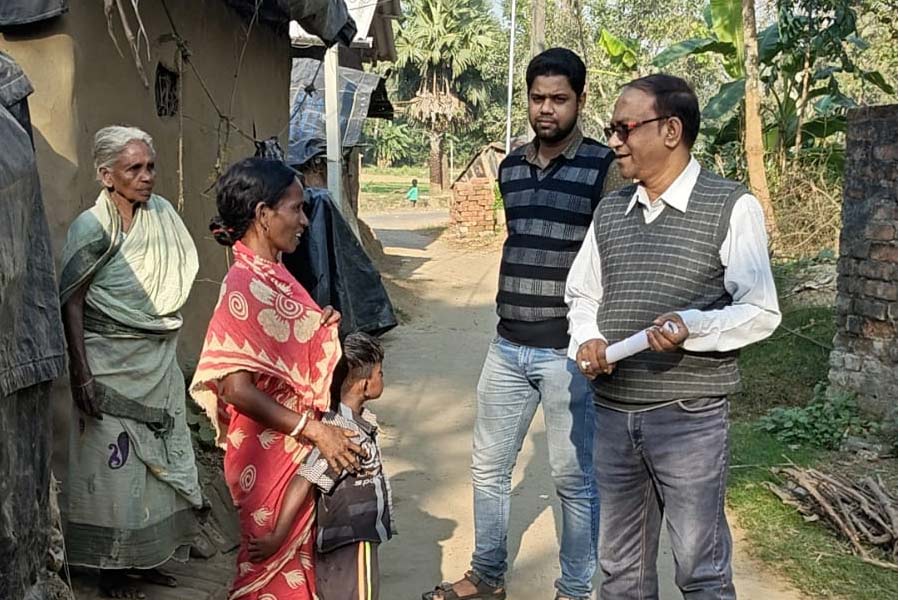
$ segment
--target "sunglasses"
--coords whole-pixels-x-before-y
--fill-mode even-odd
[[[614,123],[602,129],[608,141],[612,138],[613,134],[617,135],[619,139],[623,144],[627,142],[630,132],[646,124],[671,118],[674,115],[667,115],[641,121],[631,121]]]

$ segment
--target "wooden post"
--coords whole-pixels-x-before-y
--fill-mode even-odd
[[[341,104],[340,100],[339,55],[339,46],[336,44],[326,50],[324,66],[325,99],[326,109],[326,143],[327,177],[328,189],[337,208],[358,239],[359,237],[358,223],[344,189],[342,140],[340,121]]]
[[[341,167],[342,157],[340,121],[340,88],[339,84],[338,45],[334,45],[325,52],[324,74],[326,114],[327,174],[328,188],[338,207],[342,209],[342,184]]]

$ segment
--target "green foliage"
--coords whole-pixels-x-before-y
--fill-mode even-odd
[[[371,139],[372,143],[372,152],[377,163],[381,166],[389,166],[408,157],[413,148],[414,143],[407,124],[399,122],[389,122],[379,128],[376,133]]]
[[[743,38],[740,0],[710,0],[705,16],[708,25],[703,38],[693,38],[677,43],[662,51],[653,59],[652,64],[658,67],[664,67],[676,60],[692,54],[714,53],[720,56],[727,73],[733,78],[739,78],[744,76],[743,55]]]
[[[886,93],[894,93],[893,89],[881,72],[863,68],[854,63],[847,48],[866,49],[866,42],[858,37],[857,14],[850,0],[803,0],[795,3],[779,2],[777,21],[758,33],[758,41],[761,79],[766,95],[764,105],[764,140],[768,152],[785,153],[799,140],[801,149],[812,147],[846,130],[846,109],[856,106],[857,102],[842,91],[840,74],[850,74]],[[704,133],[714,136],[716,145],[739,139],[741,128],[728,126],[735,117],[743,96],[743,43],[741,35],[741,2],[737,0],[710,0],[707,15],[708,30],[704,37],[693,37],[670,46],[653,59],[654,66],[664,67],[687,56],[701,54],[717,54],[732,81],[726,81],[704,109],[703,116],[709,120],[729,119],[726,126],[714,128],[707,124]]]
[[[407,115],[435,132],[444,133],[466,116],[468,111],[488,102],[491,98],[489,83],[481,75],[481,66],[493,57],[493,51],[497,48],[499,32],[493,20],[484,18],[485,6],[478,0],[413,0],[408,6],[407,15],[396,39],[398,76],[403,79],[402,90],[408,98]]]
[[[731,51],[726,57],[726,69],[731,77],[741,77],[744,73],[744,58],[742,12],[742,0],[709,0],[709,6],[710,28],[715,38],[720,42],[731,47]]]
[[[417,178],[419,181],[420,192],[424,187],[428,185],[427,176],[428,178],[427,168],[423,167],[424,160],[417,164],[389,167],[378,167],[374,165],[365,165],[364,171],[366,175],[382,175],[392,177],[397,177],[406,182],[412,178]],[[360,186],[367,185],[363,181]]]
[[[745,78],[739,79],[723,84],[719,91],[707,104],[702,113],[704,119],[716,120],[736,109],[743,99],[745,94]]]
[[[496,20],[484,16],[489,11],[482,0],[411,0],[406,6],[406,16],[396,38],[397,59],[394,80],[398,94],[405,105],[404,113],[407,118],[420,125],[428,132],[431,179],[442,182],[447,174],[442,171],[446,149],[444,136],[480,117],[485,109],[496,105],[499,95],[499,80],[486,76],[488,66],[494,64],[500,39]]]
[[[868,433],[872,428],[872,424],[861,417],[854,395],[843,392],[829,391],[825,383],[819,383],[815,389],[813,401],[805,407],[775,408],[759,421],[759,428],[775,436],[782,443],[809,446],[831,450],[838,449],[844,439],[848,436]]]
[[[608,56],[613,65],[617,67],[621,72],[628,73],[636,71],[638,60],[639,44],[636,40],[620,38],[614,35],[604,28],[601,31],[600,39],[598,43]]]
[[[207,416],[198,405],[189,398],[186,398],[186,420],[192,436],[201,446],[213,450],[216,446],[216,439],[215,431]]]
[[[897,3],[893,0],[858,0],[857,5],[857,36],[852,39],[847,51],[853,63],[859,65],[863,70],[880,74],[888,83],[898,81],[898,72]],[[845,74],[837,74],[841,87],[847,95],[861,103],[872,105],[895,103],[897,99],[895,91],[886,91],[880,87]]]
[[[711,52],[722,55],[726,55],[734,50],[732,45],[713,38],[692,38],[677,43],[667,48],[652,59],[651,65],[661,68],[665,67],[677,60],[690,55],[703,54]]]
[[[499,184],[495,181],[493,185],[494,202],[492,206],[493,210],[504,210],[504,205],[502,195],[500,191]]]
[[[739,360],[742,377],[742,391],[733,398],[732,410],[741,417],[755,418],[762,416],[773,407],[804,406],[812,401],[816,383],[827,379],[829,353],[828,346],[836,333],[833,308],[808,307],[785,311],[780,329],[764,341],[754,344],[742,350]],[[789,267],[778,266],[774,269],[776,282],[780,289],[791,289],[797,279],[786,270],[798,268],[792,262]],[[802,333],[803,338],[786,330]]]

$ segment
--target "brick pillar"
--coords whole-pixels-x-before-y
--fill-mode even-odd
[[[897,221],[898,216],[897,177],[897,105],[852,109],[848,118],[845,176],[836,305],[837,330],[834,341],[829,378],[832,386],[856,393],[861,406],[870,413],[896,419],[897,401],[897,310],[898,306]]]
[[[452,230],[461,238],[473,238],[482,237],[494,234],[494,214],[493,207],[494,201],[493,180],[486,178],[474,178],[467,181],[459,181],[453,187],[453,194],[450,209],[450,222]]]

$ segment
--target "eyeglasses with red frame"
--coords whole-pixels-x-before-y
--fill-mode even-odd
[[[623,144],[627,142],[630,133],[641,126],[651,123],[671,118],[673,115],[667,115],[641,121],[629,121],[617,123],[613,123],[602,129],[608,141],[612,138],[613,134],[617,135],[619,139]]]

